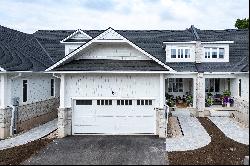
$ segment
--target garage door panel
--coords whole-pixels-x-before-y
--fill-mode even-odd
[[[91,105],[74,105],[72,128],[74,134],[83,134],[88,133],[93,134],[97,133],[104,134],[130,134],[137,133],[135,134],[144,133],[150,133],[154,134],[156,129],[156,118],[153,103],[150,105],[137,105],[137,100],[119,100],[119,104],[117,100],[112,100],[112,103],[109,101],[96,100],[93,102],[78,101],[78,104],[93,104]],[[109,105],[101,105],[105,103]]]

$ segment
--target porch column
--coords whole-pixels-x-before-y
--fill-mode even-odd
[[[70,108],[65,108],[65,74],[61,74],[60,91],[60,107],[58,109],[58,137],[61,138],[68,136],[66,135],[71,135],[72,112],[72,109]]]
[[[60,89],[60,108],[65,108],[65,75],[63,74],[61,74]]]
[[[196,108],[196,102],[197,98],[196,94],[197,84],[197,79],[195,78],[193,78],[193,108]]]
[[[6,74],[2,74],[0,77],[1,82],[0,83],[0,117],[0,139],[4,139],[10,136],[11,116],[12,118],[12,109],[13,108],[9,107],[8,108],[7,97],[9,97],[7,93],[8,93],[7,80],[7,76]]]
[[[0,82],[1,83],[0,86],[0,93],[1,91],[0,96],[0,108],[6,108],[7,106],[7,76],[6,74],[2,74],[0,77],[1,81]]]
[[[196,80],[196,112],[197,110],[196,116],[204,116],[203,113],[205,109],[205,81],[204,74],[202,73],[198,73]]]
[[[164,75],[162,74],[160,74],[160,92],[159,96],[160,94],[160,99],[159,104],[160,102],[159,106],[160,108],[164,108],[165,102],[166,102],[165,95],[165,82]]]

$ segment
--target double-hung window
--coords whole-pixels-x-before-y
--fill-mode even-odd
[[[223,59],[225,56],[225,50],[224,48],[212,47],[207,47],[203,48],[205,49],[205,59]]]
[[[188,48],[172,48],[171,51],[171,58],[174,59],[178,58],[179,59],[186,59],[190,58],[190,49]]]

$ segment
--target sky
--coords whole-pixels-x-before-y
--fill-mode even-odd
[[[56,30],[62,29],[69,30],[83,29],[87,30],[94,29],[106,29],[109,27],[116,29],[151,30],[162,29],[171,30],[182,30],[188,28],[192,25],[200,29],[232,29],[237,18],[244,18],[249,17],[249,0],[0,0],[0,25],[28,33],[33,33],[37,30],[51,29]]]

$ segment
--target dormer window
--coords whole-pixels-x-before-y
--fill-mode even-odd
[[[213,59],[224,59],[225,53],[225,48],[209,47],[205,47],[205,58],[208,59],[212,58]]]
[[[181,59],[185,58],[186,59],[190,58],[190,49],[188,48],[172,48],[171,51],[171,57],[172,59],[176,58]]]

